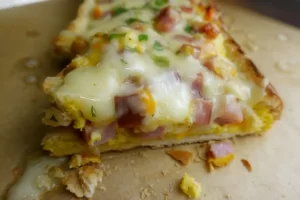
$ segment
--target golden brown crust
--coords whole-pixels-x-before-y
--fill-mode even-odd
[[[226,35],[225,47],[228,53],[232,54],[231,55],[230,57],[234,63],[239,63],[240,67],[245,70],[245,73],[247,73],[251,79],[255,81],[257,85],[263,86],[265,77],[255,64],[246,56],[244,52],[241,48],[239,44],[228,34],[222,21],[220,21],[221,26],[223,34]],[[263,103],[265,103],[270,109],[275,120],[276,119],[280,119],[281,114],[284,106],[282,100],[279,96],[273,85],[269,82],[266,86],[266,95],[264,100]]]
[[[72,45],[76,38],[81,37],[82,40],[85,40],[82,37],[87,25],[88,18],[96,4],[94,0],[84,0],[84,1],[79,7],[77,13],[77,17],[55,38],[53,42],[53,51],[55,55],[61,58],[65,58],[69,59],[73,58],[76,53],[72,51]]]

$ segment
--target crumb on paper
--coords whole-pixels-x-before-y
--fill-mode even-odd
[[[22,170],[20,168],[16,167],[12,169],[12,173],[14,177],[15,178],[21,177],[19,176],[22,174]]]
[[[161,174],[164,176],[169,175],[171,172],[167,169],[165,169],[161,171]]]
[[[115,165],[115,166],[112,168],[116,171],[120,169],[119,167]]]
[[[248,40],[245,42],[245,46],[249,51],[254,52],[258,51],[260,48],[255,42]]]
[[[68,173],[65,176],[62,180],[62,183],[66,186],[68,190],[80,198],[84,197],[91,198],[93,195],[97,186],[98,186],[98,183],[102,182],[103,171],[99,169],[92,165],[86,165],[88,166],[84,166],[72,170]]]
[[[155,185],[152,184],[148,184],[147,186],[141,189],[140,196],[141,199],[145,199],[151,196],[153,197],[154,195],[154,197],[157,196],[155,192],[154,194],[153,186]]]
[[[142,189],[142,190],[140,195],[141,199],[146,199],[144,198],[150,197],[151,193],[150,194],[149,188],[146,188]]]
[[[203,161],[207,161],[207,160],[204,156],[203,154],[202,156],[201,149],[202,147],[206,147],[207,145],[207,143],[206,143],[203,145],[204,144],[196,146],[197,158],[198,156],[197,160],[199,160],[196,162],[200,162],[202,160]]]
[[[130,162],[131,164],[135,164],[135,160],[131,160]]]
[[[225,197],[226,199],[231,200],[232,198],[233,197],[229,194],[226,194]]]
[[[195,159],[194,157],[194,162],[197,163],[202,162],[202,160],[200,158],[196,157]]]
[[[141,198],[144,199],[150,196],[151,195],[148,188],[146,188],[142,190],[141,194]]]
[[[245,159],[241,159],[241,161],[246,169],[250,172],[252,172],[252,167],[249,161]]]
[[[167,191],[165,191],[162,193],[164,197],[164,200],[169,200],[170,193]]]
[[[182,167],[176,162],[175,164],[174,162],[174,166],[178,168]]]
[[[275,66],[279,71],[287,73],[291,73],[297,69],[300,64],[300,61],[286,60],[282,60],[278,62],[277,62]]]
[[[99,156],[91,155],[77,154],[72,156],[70,161],[69,163],[69,167],[72,168],[77,168],[90,163],[99,164],[101,161]]]
[[[149,158],[148,157],[144,152],[138,152],[138,156],[145,158]]]
[[[200,183],[196,182],[195,179],[187,174],[185,174],[181,181],[180,186],[181,190],[190,198],[199,198],[201,194],[202,189]]]
[[[107,189],[106,187],[102,185],[102,186],[99,187],[99,190],[104,191],[108,190]]]
[[[103,164],[103,162],[100,166],[100,169],[103,171],[104,175],[104,176],[108,176],[112,174],[111,168],[109,164]]]
[[[236,138],[235,136],[231,138],[232,143],[236,145],[238,142],[237,136]]]
[[[192,152],[184,150],[178,150],[170,149],[172,150],[168,150],[167,153],[174,159],[178,161],[184,165],[187,165],[193,160],[194,156]]]
[[[288,39],[286,35],[282,33],[280,33],[277,35],[277,39],[281,41],[287,41]]]

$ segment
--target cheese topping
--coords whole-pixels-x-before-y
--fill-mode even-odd
[[[154,0],[152,1],[128,0],[126,1],[114,1],[99,6],[103,16],[99,19],[90,19],[88,26],[84,34],[88,38],[98,33],[104,35],[106,42],[100,52],[98,45],[92,45],[87,53],[81,57],[90,61],[83,64],[73,62],[76,68],[66,74],[59,86],[53,86],[47,91],[62,107],[74,106],[83,118],[92,122],[108,124],[116,119],[115,96],[124,96],[134,94],[141,89],[146,88],[150,93],[154,101],[155,107],[154,113],[143,113],[146,117],[142,125],[153,124],[181,124],[192,123],[194,112],[192,108],[193,97],[191,92],[195,80],[200,73],[204,77],[201,86],[201,97],[213,103],[211,123],[220,111],[218,103],[226,95],[232,95],[244,104],[252,107],[264,97],[265,88],[244,77],[242,72],[227,58],[224,46],[224,37],[215,30],[207,30],[219,35],[213,39],[201,29],[201,25],[210,22],[205,19],[205,8],[202,12],[197,6],[191,5],[189,1],[177,0],[165,5],[159,6],[163,1]],[[190,45],[186,52],[180,52],[180,47],[185,44]],[[181,10],[182,5],[190,8],[187,13]],[[138,79],[138,86],[130,82],[131,79]],[[153,27],[159,20],[164,22],[159,26]],[[71,112],[72,120],[77,120]],[[211,59],[211,64],[205,64]]]

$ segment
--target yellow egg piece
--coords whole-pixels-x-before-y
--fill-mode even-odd
[[[185,174],[181,181],[180,186],[181,190],[190,198],[199,198],[201,194],[202,189],[200,183],[196,182],[194,178],[190,176],[186,173]]]

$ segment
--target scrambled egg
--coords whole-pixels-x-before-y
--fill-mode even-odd
[[[208,163],[214,165],[212,166],[221,167],[228,165],[234,158],[234,154],[230,154],[223,157],[217,158],[210,158],[208,159]]]
[[[181,181],[180,186],[181,190],[190,198],[199,198],[202,190],[201,187],[201,185],[195,181],[193,177],[192,177],[187,174],[185,174]]]

